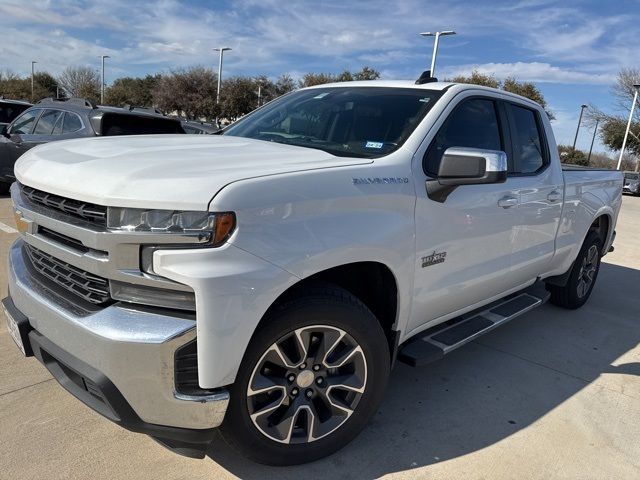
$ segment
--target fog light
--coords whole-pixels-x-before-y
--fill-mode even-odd
[[[112,281],[110,283],[111,297],[116,300],[132,303],[167,308],[194,311],[196,310],[195,295],[193,291],[180,291]]]

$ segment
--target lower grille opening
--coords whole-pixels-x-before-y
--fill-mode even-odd
[[[174,360],[174,370],[175,386],[176,392],[192,396],[202,396],[215,394],[220,389],[204,389],[199,386],[198,377],[197,342],[195,339],[176,350]]]
[[[111,302],[108,280],[80,269],[58,259],[26,243],[24,250],[34,269],[57,285],[78,296],[90,303],[96,305],[103,305]]]
[[[204,393],[204,390],[199,387],[198,378],[197,349],[197,341],[193,340],[177,350],[175,354],[175,364],[174,366],[176,391],[181,393],[193,395],[193,394]]]

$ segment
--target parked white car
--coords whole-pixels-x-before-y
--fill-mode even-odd
[[[203,457],[215,427],[243,454],[259,462],[281,465],[311,461],[337,451],[360,432],[377,409],[396,358],[414,366],[429,362],[548,300],[567,309],[581,307],[593,289],[602,256],[612,248],[624,181],[620,171],[562,170],[548,117],[538,104],[503,91],[461,84],[376,81],[324,85],[289,93],[252,113],[217,136],[165,135],[62,141],[32,149],[18,160],[12,194],[20,237],[9,251],[9,296],[3,301],[10,331],[25,355],[35,355],[67,390],[99,413],[130,430],[149,434],[167,447],[186,455]]]

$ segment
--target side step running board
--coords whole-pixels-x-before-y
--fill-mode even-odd
[[[442,358],[446,354],[511,320],[543,304],[549,299],[550,295],[546,290],[543,282],[538,282],[531,287],[486,306],[479,310],[467,314],[434,327],[411,339],[400,347],[398,355],[398,360],[411,366],[422,366]]]

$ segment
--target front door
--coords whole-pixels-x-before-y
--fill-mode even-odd
[[[12,167],[16,160],[31,147],[35,145],[32,140],[32,133],[35,125],[42,111],[41,109],[32,109],[27,111],[17,118],[8,128],[8,141],[3,142],[3,150],[0,154],[4,157],[2,162],[3,166]]]
[[[518,203],[518,190],[510,177],[505,183],[496,184],[459,186],[445,196],[430,198],[423,185],[417,184],[416,225],[416,263],[412,313],[408,330],[424,327],[434,320],[503,293],[515,285],[511,264],[519,222]],[[505,115],[496,99],[474,96],[470,93],[448,108],[443,121],[427,150],[421,166],[424,172],[415,172],[416,178],[435,177],[444,151],[451,147],[466,147],[505,151],[508,141],[504,132]]]

